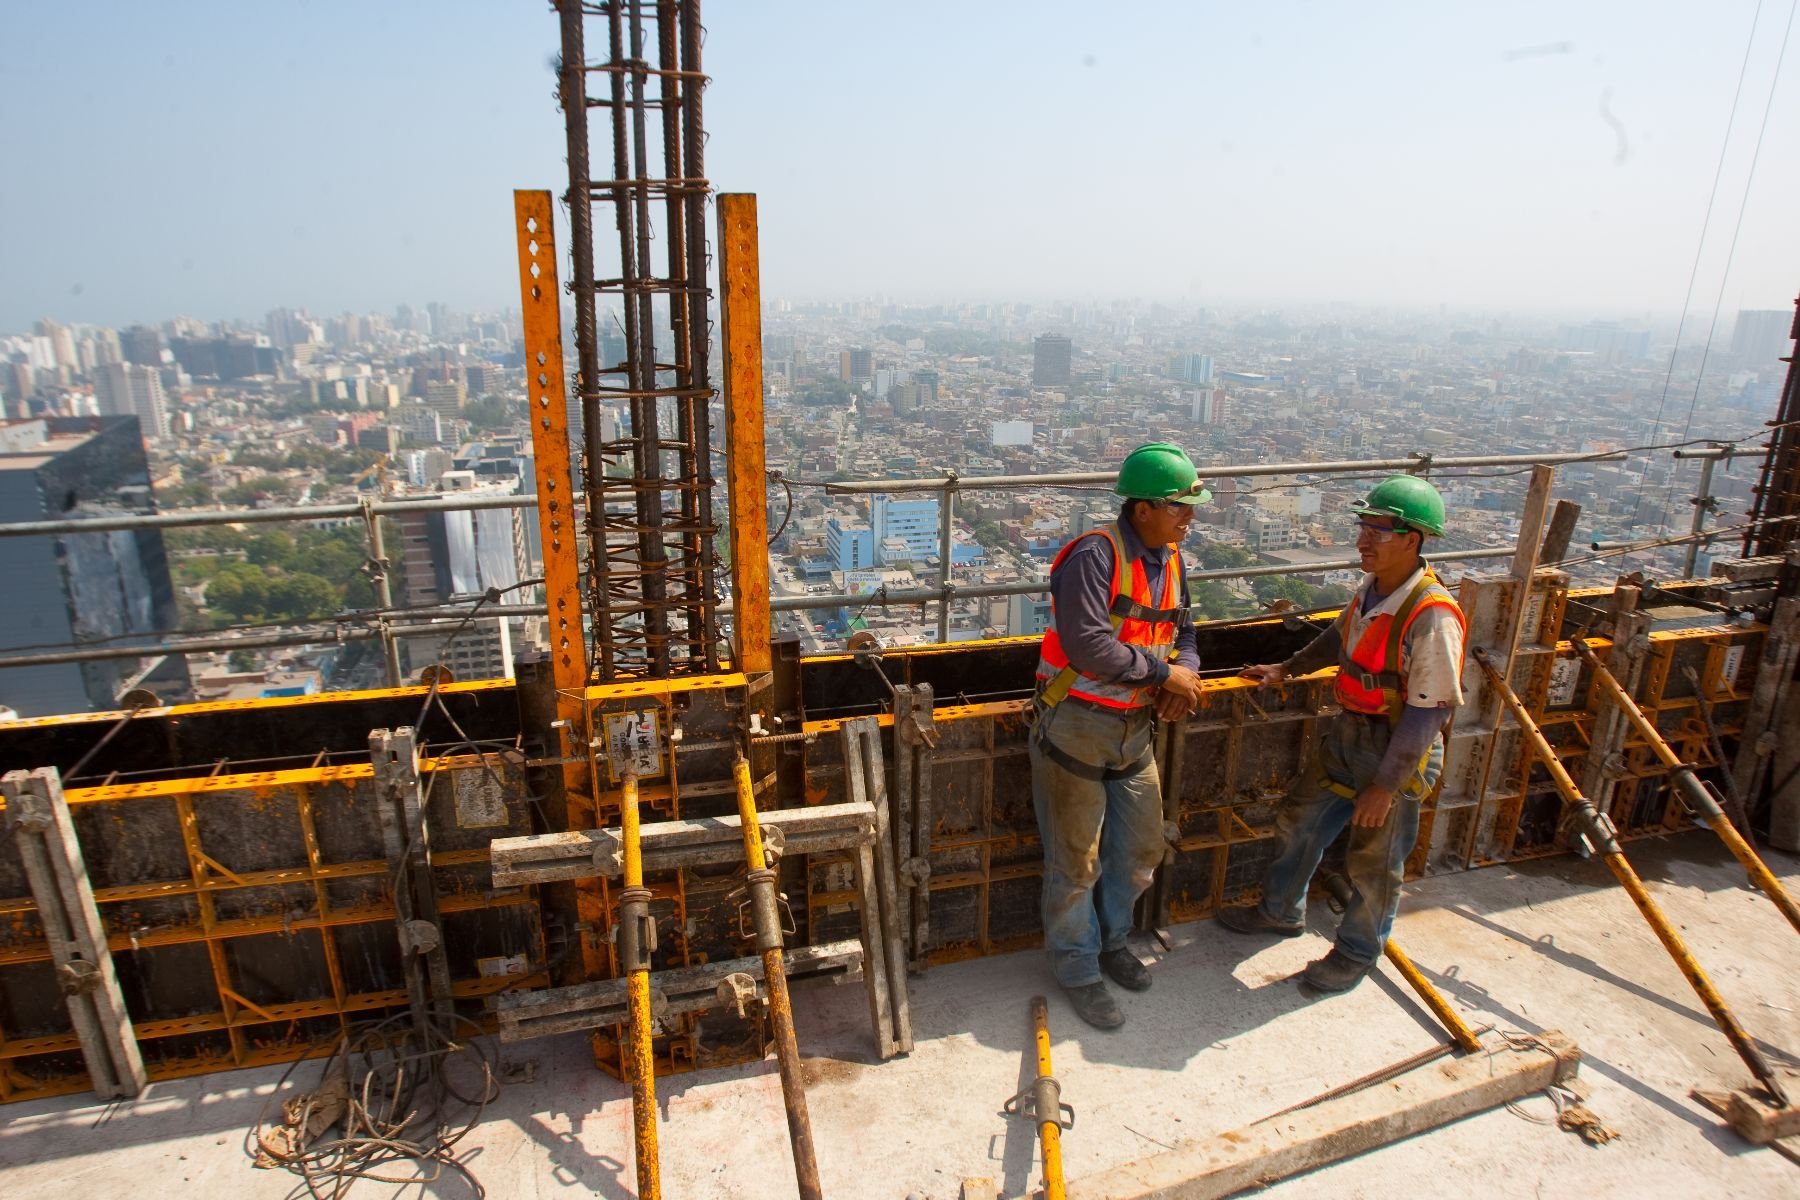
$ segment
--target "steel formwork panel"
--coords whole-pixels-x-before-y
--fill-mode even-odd
[[[343,1028],[353,1016],[405,1005],[389,864],[383,857],[372,766],[340,767],[69,790],[66,797],[148,1073],[152,1079],[293,1059]],[[436,848],[433,858],[455,995],[474,1016],[488,995],[547,982],[541,922],[534,892],[490,887],[487,841],[529,831],[530,815],[520,766],[506,755],[441,758],[424,764]],[[49,967],[49,949],[11,843],[0,849],[0,1101],[83,1089],[87,1078]]]

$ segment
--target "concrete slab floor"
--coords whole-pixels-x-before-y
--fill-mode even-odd
[[[1312,936],[1279,942],[1242,938],[1209,921],[1177,927],[1175,948],[1157,956],[1151,991],[1122,997],[1128,1027],[1111,1035],[1086,1029],[1054,990],[1037,951],[936,968],[911,985],[918,1048],[909,1058],[874,1064],[860,985],[796,993],[799,1042],[807,1061],[809,1105],[827,1195],[953,1199],[964,1176],[991,1176],[1012,1196],[1041,1182],[1033,1128],[999,1110],[1032,1074],[1028,997],[1049,993],[1055,1069],[1078,1119],[1062,1141],[1070,1179],[1245,1123],[1429,1047],[1442,1036],[1389,968],[1348,995],[1310,1000],[1291,978],[1325,947],[1333,916],[1315,901]],[[1592,1108],[1622,1139],[1596,1149],[1546,1123],[1553,1105],[1542,1096],[1275,1185],[1280,1197],[1383,1197],[1424,1183],[1434,1196],[1800,1196],[1800,1167],[1770,1148],[1750,1147],[1687,1096],[1692,1086],[1743,1087],[1750,1078],[1650,930],[1601,864],[1566,857],[1430,879],[1408,886],[1396,939],[1472,1023],[1525,1032],[1558,1028],[1579,1042]],[[108,1107],[82,1095],[0,1108],[0,1193],[12,1200],[152,1193],[241,1198],[304,1195],[294,1176],[250,1168],[244,1138],[282,1071],[268,1068],[151,1085],[142,1098]],[[570,1036],[500,1048],[505,1064],[534,1063],[535,1079],[508,1087],[458,1149],[491,1198],[634,1195],[629,1091],[590,1065],[583,1040]],[[1800,1065],[1800,938],[1707,832],[1630,844],[1627,852],[1740,1019],[1780,1066]],[[768,1197],[794,1194],[778,1077],[772,1060],[658,1079],[664,1192],[671,1197]],[[469,1196],[467,1184],[449,1176],[424,1188],[358,1184],[355,1195]],[[1800,858],[1771,853],[1770,868],[1800,891]]]

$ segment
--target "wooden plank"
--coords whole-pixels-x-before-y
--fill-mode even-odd
[[[622,834],[617,829],[596,829],[496,839],[489,845],[496,887],[621,873]],[[646,872],[736,862],[742,859],[741,822],[738,815],[658,822],[642,827],[642,853]],[[761,816],[762,825],[781,830],[785,854],[806,854],[845,849],[874,841],[875,811],[867,802],[773,811]]]
[[[1443,1062],[1376,1086],[1098,1173],[1070,1184],[1067,1194],[1075,1200],[1146,1200],[1153,1198],[1192,1200],[1226,1196],[1332,1163],[1504,1104],[1574,1076],[1580,1055],[1573,1042],[1551,1030],[1520,1046],[1500,1045],[1492,1053]]]
[[[627,979],[619,978],[544,990],[497,995],[494,1009],[500,1021],[502,1040],[509,1041],[625,1022],[627,1006]],[[650,972],[650,986],[667,997],[666,1015],[721,1006],[715,990],[730,974],[743,973],[760,982],[764,977],[761,957],[749,957]],[[812,981],[849,982],[862,979],[862,950],[858,940],[851,939],[815,946],[796,947],[783,952],[789,982],[797,986]]]

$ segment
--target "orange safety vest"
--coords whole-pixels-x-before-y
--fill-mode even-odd
[[[1335,687],[1336,700],[1346,710],[1372,716],[1386,715],[1391,723],[1397,723],[1405,703],[1404,682],[1400,671],[1403,643],[1413,621],[1431,606],[1447,606],[1466,633],[1466,617],[1428,564],[1396,612],[1380,614],[1371,620],[1354,647],[1343,641]],[[1353,597],[1340,616],[1343,630],[1347,633],[1358,599]]]
[[[1163,573],[1161,597],[1151,597],[1142,559],[1133,559],[1127,569],[1122,542],[1117,528],[1110,526],[1074,538],[1059,552],[1051,567],[1053,573],[1082,537],[1106,536],[1114,551],[1113,598],[1109,611],[1114,636],[1123,644],[1140,647],[1160,662],[1172,659],[1177,630],[1191,623],[1191,614],[1179,604],[1182,567],[1179,551],[1173,551]],[[1050,619],[1044,633],[1036,675],[1039,696],[1052,707],[1068,695],[1107,707],[1127,710],[1148,705],[1151,688],[1103,681],[1079,672],[1069,661],[1058,636],[1053,599]]]

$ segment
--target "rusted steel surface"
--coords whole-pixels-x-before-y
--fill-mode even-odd
[[[752,676],[766,673],[772,667],[766,485],[759,249],[756,196],[743,194],[721,194],[718,199],[721,314],[724,355],[732,581],[735,601],[733,644],[737,668]]]
[[[70,791],[68,804],[148,1074],[152,1079],[295,1058],[360,1014],[405,1005],[389,865],[383,856],[373,769],[322,769]],[[535,899],[524,891],[496,892],[487,881],[487,843],[493,836],[530,828],[518,766],[505,758],[428,761],[434,870],[456,1000],[467,1016],[481,1016],[481,998],[511,988],[545,985],[543,942]],[[83,1089],[86,1077],[49,968],[49,951],[16,856],[0,848],[0,1099]]]

